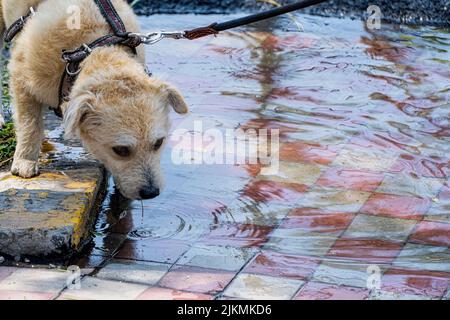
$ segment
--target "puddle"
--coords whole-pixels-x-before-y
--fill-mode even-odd
[[[431,268],[448,265],[448,231],[448,182],[450,158],[450,68],[450,32],[432,27],[408,27],[383,24],[381,30],[371,31],[364,27],[364,22],[298,15],[304,31],[300,32],[291,19],[278,19],[197,41],[164,41],[147,48],[149,68],[154,74],[175,84],[185,96],[192,110],[187,117],[173,116],[173,129],[184,128],[191,132],[194,120],[203,120],[207,128],[280,129],[282,171],[279,176],[261,175],[259,166],[209,165],[173,165],[170,155],[175,144],[171,141],[164,152],[162,164],[166,178],[166,188],[160,197],[149,201],[129,203],[115,194],[112,186],[97,223],[94,250],[84,261],[100,256],[152,260],[154,250],[168,250],[171,262],[189,260],[185,257],[196,257],[195,266],[208,267],[208,263],[225,270],[239,270],[249,259],[225,258],[218,248],[221,238],[227,245],[250,246],[253,255],[262,250],[280,253],[282,262],[286,255],[312,257],[322,263],[313,279],[341,285],[340,279],[347,279],[350,286],[365,287],[367,265],[381,263],[384,270],[404,265],[407,259],[415,260],[414,269],[421,270],[428,251],[422,246],[442,247],[441,264],[434,260]],[[141,20],[144,29],[184,29],[237,17],[216,15],[155,15]],[[265,227],[264,241],[245,241],[246,237],[257,238],[252,228]],[[207,258],[196,253],[200,248],[209,254]],[[358,280],[353,279],[351,271],[358,269]],[[433,240],[434,227],[441,236]],[[423,218],[435,223],[423,226]]]

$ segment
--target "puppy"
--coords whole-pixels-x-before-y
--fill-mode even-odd
[[[79,138],[88,152],[92,153],[112,174],[119,189],[124,196],[131,199],[149,199],[159,195],[162,182],[160,170],[160,154],[169,131],[169,110],[173,109],[180,114],[188,113],[188,107],[179,92],[171,86],[147,75],[145,69],[145,60],[142,45],[138,49],[138,54],[134,55],[129,48],[122,46],[96,48],[81,64],[81,71],[73,87],[68,102],[62,105],[65,138]],[[46,106],[57,107],[59,84],[65,65],[60,55],[63,49],[73,49],[112,32],[93,0],[2,0],[4,24],[8,26],[19,17],[25,14],[31,5],[35,8],[37,14],[27,21],[25,27],[14,40],[9,65],[11,91],[15,108],[14,117],[18,142],[11,171],[15,175],[26,178],[39,175],[38,157],[43,137],[43,113]],[[128,4],[123,0],[112,0],[113,4],[129,32],[139,32],[137,18]],[[74,12],[79,14],[79,26],[75,29],[72,22]]]

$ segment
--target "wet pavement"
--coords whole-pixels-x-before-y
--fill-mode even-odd
[[[166,178],[166,189],[157,199],[127,203],[111,186],[97,223],[93,243],[83,254],[68,263],[83,268],[80,289],[67,288],[67,271],[0,267],[0,298],[81,299],[450,299],[450,159],[449,155],[450,75],[449,63],[450,35],[448,31],[427,27],[402,27],[383,24],[380,31],[366,30],[363,22],[298,15],[302,33],[290,19],[282,19],[196,41],[164,41],[147,49],[150,70],[156,75],[177,85],[192,108],[190,114],[184,117],[173,115],[173,130],[184,129],[194,133],[194,121],[202,121],[203,129],[280,129],[280,164],[278,173],[268,174],[261,165],[174,165],[170,155],[179,144],[171,139],[164,152],[162,164]],[[155,16],[140,19],[145,29],[182,29],[228,18],[221,16]]]
[[[300,13],[312,14],[321,16],[357,19],[365,19],[374,12],[367,9],[371,6],[377,6],[380,10],[383,20],[387,22],[417,25],[431,25],[445,27],[450,27],[450,0],[434,0],[430,1],[414,0],[398,0],[394,1],[378,0],[328,0],[323,3],[300,10]],[[247,12],[255,12],[273,8],[273,1],[267,0],[190,0],[169,0],[163,1],[141,0],[137,2],[132,0],[128,0],[129,3],[134,3],[134,10],[142,15],[163,14],[233,14]],[[276,3],[283,5],[297,2],[294,0],[277,0]]]

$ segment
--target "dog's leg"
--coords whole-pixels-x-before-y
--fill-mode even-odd
[[[18,90],[15,87],[13,97],[15,109],[14,115],[14,119],[16,131],[17,145],[11,170],[12,174],[25,178],[30,178],[39,174],[38,163],[38,159],[44,133],[43,115],[44,107],[31,96],[23,90]]]

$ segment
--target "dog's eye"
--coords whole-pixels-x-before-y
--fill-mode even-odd
[[[127,157],[129,156],[131,152],[130,153],[130,148],[125,146],[116,146],[111,149],[115,152],[114,153],[121,157]]]
[[[164,141],[164,138],[161,138],[157,140],[153,147],[155,151],[159,150],[162,145]]]

